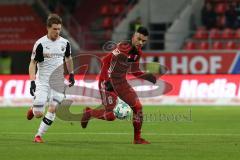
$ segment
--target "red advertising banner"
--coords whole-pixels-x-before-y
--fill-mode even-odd
[[[195,104],[199,105],[240,105],[240,75],[164,75],[159,79],[171,84],[172,86],[172,90],[166,94],[155,97],[141,98],[142,104],[161,105],[177,105],[175,104],[183,105],[187,104],[191,105]],[[29,93],[30,82],[27,75],[20,76],[18,75],[11,76],[0,76],[0,106],[9,106],[32,105],[32,97]],[[98,76],[87,76],[92,81],[90,82],[83,81],[83,76],[76,76],[76,85],[94,89],[98,89]],[[85,97],[86,92],[78,93],[82,96],[68,96],[68,98],[73,98],[75,103],[79,105],[89,104],[96,104],[100,103],[100,99],[96,99],[89,97]],[[140,91],[149,90],[150,94],[152,92],[150,91],[159,85],[157,84],[151,87],[146,87],[146,81],[139,80],[141,85],[134,89]]]
[[[240,99],[240,75],[189,75],[181,76],[183,75],[168,76],[166,75],[161,78],[173,85],[173,90],[166,95],[171,96],[178,96],[182,98],[232,98],[239,97]]]

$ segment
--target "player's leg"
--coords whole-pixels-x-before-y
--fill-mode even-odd
[[[34,117],[39,118],[41,118],[43,115],[44,114],[41,109],[39,110],[38,108],[43,108],[44,105],[33,105],[32,108],[31,106],[27,112],[27,119],[30,120]]]
[[[52,124],[56,116],[55,114],[56,110],[55,104],[49,104],[48,110],[44,117],[43,118],[40,124],[37,132],[35,136],[35,140],[38,137],[42,137],[46,132]]]
[[[93,118],[100,119],[108,121],[112,121],[116,119],[115,114],[114,116],[113,110],[115,106],[111,105],[107,105],[107,106],[102,105],[94,109],[92,109],[88,108],[89,115]]]
[[[32,110],[33,114],[36,118],[39,118],[43,116],[44,114],[45,109],[45,105],[47,101],[48,91],[48,87],[46,86],[37,85],[37,86],[34,99],[33,104]],[[41,137],[41,135],[36,135],[34,139],[34,142],[42,143],[43,141]]]
[[[26,116],[28,120],[29,120],[33,119],[34,116],[33,111],[33,107],[30,107],[27,112],[27,116]]]
[[[46,132],[52,124],[55,119],[56,115],[56,110],[57,108],[60,104],[63,99],[63,94],[58,93],[52,90],[51,89],[49,104],[48,110],[44,117],[43,118],[40,124],[37,134],[36,133],[35,137],[42,137]]]
[[[41,118],[44,114],[44,109],[43,109],[46,102],[47,101],[48,89],[47,87],[43,85],[37,84],[36,90],[33,102],[33,106],[29,108],[28,112],[27,113],[27,119],[30,120],[34,117],[39,118]]]
[[[94,109],[89,108],[91,107],[86,107],[83,112],[83,115],[81,120],[81,124],[82,128],[86,128],[89,121],[92,118],[100,119],[108,121],[112,121],[116,119],[115,114],[114,116],[113,110],[116,104],[117,100],[117,99],[116,95],[112,94],[107,94],[107,99],[109,100],[107,104],[102,105]]]
[[[42,107],[37,107],[33,106],[33,113],[35,113],[35,115],[38,115],[34,117],[38,118],[41,118],[44,114],[45,107],[43,104]],[[34,140],[34,142],[41,143],[43,143],[42,136],[40,133],[39,135],[35,135]],[[38,132],[40,127],[41,127],[41,123],[38,129]]]
[[[134,134],[134,144],[148,144],[150,143],[142,138],[141,137],[141,132],[143,121],[143,117],[142,106],[139,100],[137,99],[136,98],[135,105],[132,106],[133,114],[133,118],[132,122],[133,120]]]
[[[141,138],[141,130],[143,121],[143,117],[142,106],[137,95],[133,89],[130,85],[124,84],[126,85],[116,86],[115,89],[119,97],[120,98],[124,101],[132,108],[133,112],[133,119],[132,119],[134,130],[134,144],[149,144],[149,142]]]
[[[81,124],[82,128],[86,128],[89,120],[92,118],[102,119],[103,120],[112,121],[116,119],[115,114],[114,116],[113,110],[117,102],[117,98],[116,94],[112,91],[110,91],[106,90],[105,83],[104,81],[100,82],[99,83],[99,89],[101,96],[102,101],[102,105],[94,109],[89,108],[91,107],[86,107],[83,112],[83,115],[81,120]]]
[[[102,105],[101,106],[97,108],[92,110],[90,113],[92,117],[99,119],[110,121],[112,121],[116,119],[115,115],[113,114],[113,110],[117,103],[117,97],[111,84],[110,81],[99,81],[99,90],[101,97],[102,101]]]

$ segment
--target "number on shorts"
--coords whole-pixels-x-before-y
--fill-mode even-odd
[[[113,104],[113,97],[112,96],[108,96],[107,100],[108,98],[108,103],[111,104]]]

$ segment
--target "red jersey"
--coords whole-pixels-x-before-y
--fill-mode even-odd
[[[100,81],[104,81],[103,80],[107,81],[111,78],[117,79],[121,80],[126,79],[126,74],[130,72],[136,77],[142,75],[143,73],[139,68],[139,60],[142,54],[142,52],[141,48],[138,48],[132,47],[132,45],[128,43],[121,43],[117,45],[117,48],[110,53],[105,56],[104,56],[102,60],[103,64],[100,75]]]

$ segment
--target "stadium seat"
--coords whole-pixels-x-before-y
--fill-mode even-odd
[[[240,43],[237,43],[236,41],[236,48],[234,49],[240,50]]]
[[[199,45],[199,49],[202,50],[208,50],[209,48],[209,43],[206,41],[201,41]]]
[[[223,49],[223,43],[220,41],[214,41],[212,47],[213,50],[219,50]]]
[[[214,39],[219,39],[220,38],[220,34],[218,29],[214,28],[215,29],[211,29],[209,33],[209,38]]]
[[[227,4],[225,3],[217,3],[215,7],[215,12],[218,14],[224,14],[226,10],[227,6]]]
[[[234,37],[233,30],[228,28],[227,28],[223,30],[221,36],[221,38],[226,39],[233,39]]]
[[[197,46],[195,42],[193,41],[187,41],[184,46],[184,49],[187,50],[193,50],[197,49]]]
[[[238,48],[237,47],[237,46],[235,42],[233,41],[228,41],[226,44],[225,49],[233,50]]]
[[[114,15],[118,15],[122,13],[124,10],[124,6],[120,4],[118,6],[117,4],[114,8],[113,13]]]
[[[102,26],[104,29],[111,29],[113,26],[113,22],[111,17],[106,17],[103,19]]]
[[[103,16],[112,15],[112,13],[111,6],[109,5],[102,5],[100,8],[100,14]]]
[[[207,39],[208,37],[208,33],[206,29],[202,27],[198,28],[194,35],[194,38],[197,39]]]
[[[240,28],[236,30],[234,34],[234,38],[239,39],[240,37]]]

